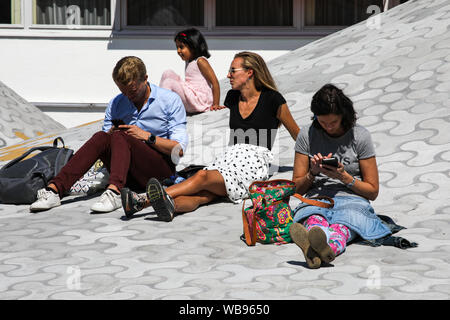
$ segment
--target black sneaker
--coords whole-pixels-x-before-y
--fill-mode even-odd
[[[159,181],[155,178],[152,178],[148,181],[146,190],[148,199],[149,199],[151,204],[159,219],[163,221],[169,222],[173,220],[175,209],[173,199],[167,194]]]
[[[150,205],[147,195],[145,193],[141,194],[136,193],[125,187],[121,189],[121,196],[122,206],[124,210],[126,217],[130,218],[135,213],[142,210]]]

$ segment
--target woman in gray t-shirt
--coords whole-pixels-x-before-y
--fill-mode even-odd
[[[378,239],[391,233],[376,215],[369,201],[377,199],[379,188],[379,180],[374,148],[369,131],[356,123],[356,114],[351,100],[339,89],[331,84],[327,84],[312,97],[311,110],[314,115],[312,124],[301,129],[296,141],[293,179],[296,183],[298,193],[308,196],[327,196],[333,198],[334,206],[329,209],[302,204],[295,209],[294,222],[301,222],[292,224],[290,231],[293,240],[302,250],[309,268],[319,268],[322,262],[331,262],[336,256],[344,251],[347,243],[357,235],[367,240]],[[327,165],[325,159],[337,158],[337,166]]]

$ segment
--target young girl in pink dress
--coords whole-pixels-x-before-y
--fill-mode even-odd
[[[185,71],[185,80],[182,80],[178,74],[171,70],[164,71],[159,86],[173,91],[180,96],[188,113],[196,113],[203,112],[209,109],[215,109],[219,107],[220,89],[217,78],[212,68],[207,60],[210,56],[206,42],[202,34],[196,28],[191,28],[177,33],[174,39],[177,48],[177,52],[181,59],[186,62]]]

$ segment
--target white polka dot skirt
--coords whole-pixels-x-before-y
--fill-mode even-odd
[[[204,170],[217,170],[224,178],[228,196],[231,201],[235,203],[240,203],[243,199],[249,197],[248,188],[253,181],[258,181],[267,180],[269,176],[269,164],[273,161],[274,157],[271,151],[267,148],[248,144],[237,144],[232,146],[228,146],[224,153],[216,158],[212,164],[204,168]]]

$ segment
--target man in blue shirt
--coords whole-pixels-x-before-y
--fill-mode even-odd
[[[95,212],[110,212],[121,207],[120,189],[126,186],[133,189],[144,189],[148,180],[153,177],[161,180],[175,174],[175,161],[182,156],[188,142],[188,137],[186,129],[186,112],[180,97],[171,91],[156,86],[149,83],[146,68],[142,60],[136,57],[129,56],[121,59],[116,65],[113,71],[113,80],[122,93],[111,100],[106,110],[102,131],[95,133],[76,153],[56,177],[51,180],[46,188],[38,191],[38,199],[30,207],[30,211],[40,211],[49,209],[60,205],[60,200],[75,182],[88,171],[97,159],[101,159],[110,173],[108,186],[98,202],[90,208]]]

